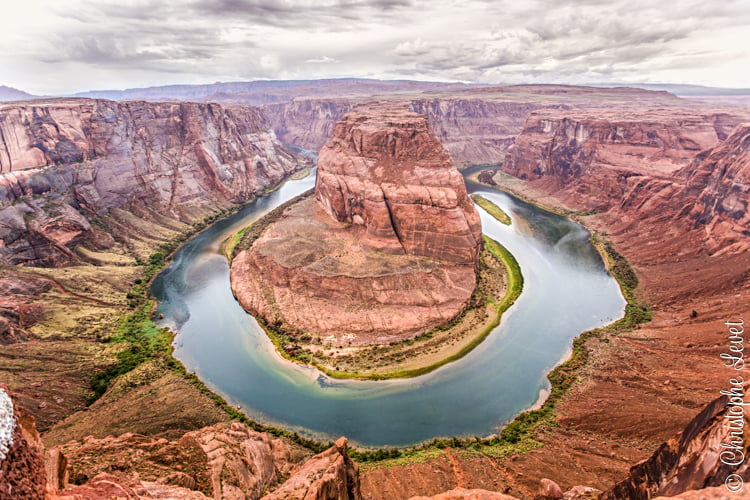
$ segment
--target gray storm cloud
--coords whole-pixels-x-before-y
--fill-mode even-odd
[[[290,79],[352,76],[515,83],[544,81],[573,83],[639,81],[666,81],[734,86],[750,81],[750,57],[746,51],[750,13],[746,1],[728,0],[712,6],[705,2],[628,0],[568,2],[557,0],[520,2],[469,0],[345,0],[319,1],[283,0],[186,0],[178,3],[149,0],[72,0],[63,6],[51,0],[36,0],[30,4],[13,3],[5,29],[0,32],[0,63],[8,80],[0,82],[37,92],[60,93],[118,84],[118,88],[148,84],[191,83],[268,78]],[[44,70],[48,87],[42,88],[37,74]]]

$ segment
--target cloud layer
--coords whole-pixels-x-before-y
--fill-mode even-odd
[[[348,76],[513,83],[530,82],[596,83],[601,82],[668,82],[734,86],[750,86],[750,11],[746,0],[725,0],[719,3],[687,0],[586,0],[574,2],[558,0],[531,0],[523,2],[502,0],[186,0],[177,3],[157,0],[30,0],[5,7],[0,38],[0,65],[3,69],[2,82],[36,93],[64,93],[99,88],[119,88],[172,83],[204,83],[218,80],[291,79]]]

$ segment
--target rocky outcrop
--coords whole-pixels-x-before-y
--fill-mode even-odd
[[[557,483],[552,480],[547,478],[543,478],[540,482],[539,492],[537,496],[536,500],[558,500],[563,498],[563,492],[561,488]]]
[[[430,497],[422,496],[413,497],[408,500],[519,500],[515,497],[501,493],[478,489],[473,489],[458,488],[436,495]]]
[[[357,467],[348,455],[346,438],[342,438],[331,448],[306,460],[304,452],[266,434],[252,431],[242,424],[235,423],[230,426],[214,426],[186,434],[177,441],[156,440],[130,434],[118,438],[90,439],[83,443],[70,443],[65,447],[70,452],[74,477],[84,471],[96,476],[80,485],[71,485],[59,492],[59,499],[78,499],[122,497],[128,498],[213,499],[220,500],[231,499],[361,500]]]
[[[207,500],[211,498],[200,492],[187,488],[171,485],[166,485],[156,482],[142,481],[136,478],[129,478],[103,473],[93,478],[85,484],[76,486],[71,486],[60,492],[50,495],[46,500],[107,500],[116,499],[139,500],[161,499],[180,500]]]
[[[750,478],[750,464],[743,460],[747,448],[742,436],[750,422],[750,418],[737,403],[741,403],[742,395],[735,397],[723,396],[715,400],[698,415],[690,423],[677,439],[665,443],[648,459],[632,467],[628,478],[612,487],[601,496],[601,500],[615,500],[625,498],[633,500],[646,500],[658,496],[673,496],[691,490],[723,485],[730,475],[737,475],[747,482]],[[728,404],[731,400],[734,406]]]
[[[221,424],[186,433],[176,440],[157,439],[130,433],[119,436],[96,439],[90,437],[81,442],[70,442],[62,448],[70,463],[71,482],[83,484],[93,477],[100,477],[103,473],[131,479],[130,487],[141,481],[196,490],[212,498],[260,498],[267,489],[289,474],[295,466],[308,455],[305,451],[271,435],[251,430],[245,424],[234,423],[227,425]]]
[[[33,499],[43,499],[47,491],[47,484],[44,463],[44,449],[32,418],[27,416],[19,409],[15,407],[6,389],[0,385],[0,499],[7,500],[24,498]]]
[[[686,217],[697,227],[705,231],[709,246],[712,250],[737,251],[746,250],[750,244],[750,212],[747,207],[750,203],[750,123],[738,126],[724,142],[699,156],[683,173],[687,179],[685,186],[677,199],[684,204],[677,217]]]
[[[4,388],[0,386],[0,499],[20,499],[79,500],[121,498],[136,499],[164,498],[192,500],[209,499],[250,499],[361,500],[357,467],[347,453],[347,441],[343,437],[331,448],[311,458],[307,450],[266,433],[257,432],[240,423],[213,426],[187,433],[177,440],[157,439],[130,433],[117,437],[110,436],[102,439],[88,437],[82,442],[71,442],[62,447],[45,450],[32,419],[16,408]]]
[[[264,497],[264,500],[287,500],[291,499],[306,500],[361,500],[358,466],[350,458],[347,451],[347,438],[341,438],[329,449],[313,457],[292,473],[291,477],[284,482],[281,486],[270,494]]]
[[[0,346],[26,340],[29,334],[27,329],[41,319],[43,315],[43,309],[41,305],[34,303],[36,296],[50,289],[52,285],[49,281],[40,277],[24,276],[22,277],[11,271],[4,271],[0,278]]]
[[[725,113],[703,114],[679,110],[620,112],[563,111],[541,110],[531,114],[505,159],[503,170],[521,179],[540,182],[546,190],[559,190],[561,197],[592,209],[607,209],[617,205],[633,184],[644,177],[670,179],[682,167],[688,164],[703,150],[714,146],[721,140],[743,119],[742,115],[729,115]]]
[[[540,489],[538,494],[534,496],[534,500],[591,500],[597,497],[600,491],[593,488],[582,486],[576,486],[563,493],[559,486],[549,479],[542,479],[540,483]],[[518,500],[517,497],[502,493],[479,489],[456,488],[452,490],[432,496],[418,496],[412,497],[408,500]]]
[[[334,137],[320,153],[315,199],[307,199],[285,210],[278,221],[269,226],[250,248],[238,254],[232,263],[231,286],[242,306],[275,328],[312,334],[318,342],[359,345],[379,343],[412,336],[449,321],[465,308],[476,285],[476,264],[481,243],[481,229],[478,215],[467,195],[461,175],[451,166],[449,158],[430,131],[425,118],[401,108],[378,106],[351,113],[335,127]]]
[[[84,238],[94,246],[108,244],[107,239],[91,228],[91,218],[106,216],[111,209],[143,206],[183,221],[193,221],[201,209],[245,201],[284,178],[298,166],[294,155],[280,145],[261,111],[250,107],[223,107],[216,104],[116,102],[96,100],[53,100],[0,106],[0,219],[0,264],[62,265],[77,260],[70,249]]]
[[[336,125],[333,137],[320,152],[315,190],[315,197],[335,221],[360,226],[367,236],[377,240],[376,246],[389,253],[422,256],[459,264],[474,264],[477,260],[481,236],[481,226],[478,215],[468,195],[461,175],[451,164],[450,158],[432,133],[424,117],[395,108],[388,107],[352,112]]]

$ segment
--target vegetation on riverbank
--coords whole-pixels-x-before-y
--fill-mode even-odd
[[[609,333],[618,333],[632,329],[652,319],[652,309],[637,293],[639,282],[637,275],[625,257],[616,250],[611,242],[605,239],[601,233],[596,232],[592,234],[591,240],[604,259],[610,274],[617,280],[623,295],[627,302],[624,317],[601,329]]]
[[[453,448],[464,449],[499,458],[532,450],[543,445],[535,439],[536,432],[544,427],[556,427],[556,407],[578,379],[582,369],[590,360],[590,348],[586,345],[590,340],[597,339],[606,342],[608,334],[615,334],[631,330],[651,319],[651,309],[638,298],[637,290],[638,282],[637,276],[625,258],[601,234],[595,234],[592,238],[593,243],[601,250],[607,261],[610,272],[619,284],[627,301],[624,317],[603,327],[584,332],[574,339],[572,352],[569,358],[549,373],[547,377],[551,385],[549,395],[540,408],[523,412],[505,426],[499,434],[485,438],[439,438],[418,446],[402,450],[391,449],[364,451],[353,451],[352,456],[362,463],[379,462],[378,467],[420,462],[434,457],[434,449]]]
[[[229,212],[223,210],[194,225],[194,232],[181,234],[177,239],[161,245],[149,258],[147,262],[137,261],[138,265],[143,266],[141,276],[134,280],[132,288],[125,296],[132,311],[123,315],[120,324],[113,335],[102,339],[100,341],[115,344],[123,344],[124,348],[116,354],[116,362],[95,373],[91,381],[90,387],[93,393],[90,403],[102,396],[114,379],[132,370],[149,359],[158,358],[167,359],[169,366],[173,360],[171,353],[171,344],[174,334],[166,328],[160,328],[152,322],[152,312],[155,305],[150,293],[150,286],[153,279],[167,264],[167,258],[190,237],[199,232]]]
[[[485,249],[480,256],[478,284],[467,308],[451,322],[415,337],[383,345],[337,348],[331,348],[306,342],[304,333],[290,332],[269,325],[261,318],[257,319],[282,357],[291,361],[311,365],[332,378],[343,379],[380,380],[415,377],[431,372],[444,365],[462,358],[481,343],[499,323],[502,315],[517,299],[523,289],[523,278],[517,261],[501,244],[483,235]],[[337,351],[328,357],[322,357],[321,352]],[[255,234],[262,232],[252,226],[250,230]],[[272,212],[268,220],[275,218]]]
[[[379,467],[423,461],[439,456],[444,448],[459,448],[497,457],[526,452],[542,445],[534,438],[539,428],[555,426],[555,407],[577,379],[580,371],[589,359],[589,351],[585,344],[592,338],[606,338],[606,334],[632,327],[646,320],[648,309],[637,301],[637,277],[623,257],[600,235],[595,235],[592,240],[607,258],[610,271],[620,284],[628,303],[625,317],[609,326],[584,333],[574,340],[571,357],[548,375],[551,385],[551,391],[547,400],[540,408],[524,412],[506,426],[499,434],[485,438],[439,438],[418,446],[405,449],[387,448],[372,450],[351,450],[352,457],[360,463],[372,464],[377,463]],[[182,364],[172,358],[170,352],[169,365],[197,386],[232,418],[243,422],[255,429],[287,438],[317,452],[327,448],[331,444],[312,440],[286,430],[262,425],[253,421],[207,388],[196,376],[187,372]],[[160,334],[155,326],[148,319],[150,308],[135,308],[130,324],[138,333],[130,336],[151,356],[160,356],[172,350],[169,344],[156,340]],[[268,219],[262,218],[263,223],[247,228],[237,237],[232,250],[224,253],[231,255],[248,246],[261,234],[263,224],[268,225],[278,214],[267,214]],[[520,294],[523,281],[518,268],[518,281],[513,281],[514,272],[508,272],[507,292],[502,301],[493,301],[493,306],[505,310],[515,301],[513,290]],[[485,237],[486,250],[510,269],[516,261],[502,246]],[[166,253],[152,259],[158,262],[152,276],[163,266]],[[139,359],[142,354],[137,348],[132,356]],[[277,338],[277,347],[283,345],[284,340]],[[141,294],[148,285],[142,281]],[[123,366],[127,368],[128,359],[123,359]],[[497,324],[489,326],[484,336]]]
[[[182,244],[208,227],[215,222],[236,213],[246,205],[255,201],[255,197],[245,203],[219,209],[190,226],[190,230],[179,233],[177,237],[158,246],[145,262],[136,258],[135,266],[142,266],[141,276],[135,279],[132,288],[125,296],[132,311],[123,315],[114,334],[99,341],[115,344],[123,344],[124,348],[116,356],[116,362],[105,367],[95,373],[91,380],[90,386],[93,393],[90,403],[101,397],[115,378],[129,372],[149,359],[167,357],[169,366],[176,366],[177,361],[171,356],[171,343],[174,335],[169,329],[157,327],[152,320],[155,304],[150,292],[151,283],[158,273],[166,267],[169,258]],[[232,249],[223,248],[231,252],[244,235],[245,230],[229,239],[232,243]],[[284,181],[264,190],[264,194],[277,189]]]
[[[471,196],[472,200],[480,206],[484,210],[504,225],[511,225],[511,219],[509,215],[493,202],[482,196],[477,194],[472,194]]]

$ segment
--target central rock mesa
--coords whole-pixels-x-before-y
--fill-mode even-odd
[[[401,108],[380,104],[358,109],[346,115],[335,127],[332,139],[320,150],[314,198],[307,198],[286,209],[277,220],[267,227],[250,248],[239,253],[232,263],[232,289],[243,307],[278,330],[310,334],[314,343],[365,345],[392,341],[415,336],[454,319],[467,306],[476,285],[477,263],[482,240],[480,219],[467,193],[461,174],[452,166],[450,158],[431,131],[425,117]]]

